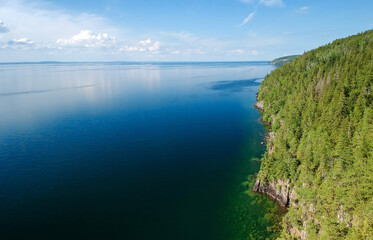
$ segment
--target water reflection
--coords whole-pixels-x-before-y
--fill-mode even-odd
[[[86,85],[84,86],[79,86],[64,88],[53,89],[45,90],[36,90],[28,91],[16,92],[0,93],[0,96],[9,96],[16,95],[31,94],[44,93],[60,91],[73,89],[77,89],[93,87],[96,85]]]
[[[0,214],[0,234],[1,238],[36,239],[160,239],[164,240],[187,239],[229,239],[222,236],[219,213],[233,186],[238,185],[236,167],[247,160],[237,156],[246,142],[250,143],[249,154],[260,158],[261,149],[253,146],[261,146],[258,133],[263,127],[257,123],[258,113],[253,107],[255,100],[255,90],[262,78],[273,68],[265,63],[145,63],[54,64],[32,64],[0,65],[0,128]],[[254,213],[248,210],[247,215],[259,233],[265,236],[267,225],[256,218],[265,214],[266,208],[258,205]],[[233,92],[223,97],[221,91]],[[253,171],[257,171],[258,162],[253,165]],[[245,79],[234,81],[225,79]],[[254,91],[247,92],[248,87]]]

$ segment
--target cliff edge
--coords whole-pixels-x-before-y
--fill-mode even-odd
[[[267,194],[284,206],[288,207],[288,211],[283,220],[284,229],[281,233],[281,239],[373,239],[373,93],[373,29],[356,35],[341,39],[305,53],[271,72],[260,85],[255,106],[262,114],[261,122],[270,124],[270,132],[266,134],[267,147],[253,190]]]

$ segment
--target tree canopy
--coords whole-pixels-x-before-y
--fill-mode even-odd
[[[284,227],[282,238],[289,239],[297,235],[291,229],[302,232],[307,239],[373,239],[373,97],[372,93],[373,73],[373,29],[366,32],[338,40],[309,52],[282,66],[266,76],[259,89],[259,101],[263,100],[265,111],[263,115],[264,121],[272,122],[272,129],[276,134],[273,153],[269,154],[269,146],[266,154],[264,154],[261,169],[258,177],[270,181],[289,179],[298,197],[295,205],[291,206],[284,220]]]

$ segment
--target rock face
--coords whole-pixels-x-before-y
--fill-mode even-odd
[[[276,136],[276,133],[274,132],[270,132],[266,134],[265,137],[266,140],[269,147],[269,155],[272,155],[274,152],[274,140]]]
[[[277,201],[284,207],[288,207],[290,203],[290,199],[292,192],[294,195],[294,192],[290,190],[289,181],[280,180],[273,182],[262,182],[258,179],[255,184],[253,188],[253,192],[259,192],[264,193],[270,196]],[[265,135],[266,141],[270,146],[269,154],[273,154],[274,150],[274,146],[273,142],[276,136],[276,132],[270,132]],[[263,101],[255,103],[254,107],[259,111],[264,112],[264,105]],[[270,122],[266,122],[261,119],[261,123],[268,125],[272,125]]]
[[[270,122],[264,121],[262,116],[259,122],[263,124],[264,125],[272,126],[271,125],[273,124]]]
[[[270,196],[274,199],[278,201],[281,205],[285,207],[289,206],[290,198],[290,189],[288,180],[287,182],[280,180],[274,182],[270,182],[266,183],[267,182],[262,182],[258,179],[255,184],[253,188],[254,193],[255,192],[261,192],[266,194]]]
[[[266,134],[265,137],[267,141],[273,141],[275,139],[276,135],[276,133],[274,132],[270,132]]]
[[[263,113],[265,111],[264,106],[264,102],[262,101],[260,101],[255,104],[254,105],[254,106],[259,112]],[[258,121],[265,125],[269,125],[269,126],[273,124],[270,122],[265,121],[264,122],[263,117],[261,117],[260,121]],[[258,102],[258,93],[256,98],[257,100]]]
[[[264,102],[263,101],[259,101],[261,102],[256,102],[258,103],[254,104],[254,107],[258,110],[262,112],[264,112]]]

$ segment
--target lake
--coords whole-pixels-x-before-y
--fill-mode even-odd
[[[209,239],[263,239],[273,237],[273,233],[268,231],[275,221],[272,217],[279,209],[273,201],[265,196],[251,193],[249,189],[253,182],[253,175],[259,171],[260,163],[257,159],[265,152],[265,146],[261,144],[265,130],[258,120],[260,116],[253,106],[259,84],[274,67],[265,62],[187,63],[145,63],[116,62],[112,63],[53,63],[31,64],[0,64],[0,239],[160,239],[164,240]]]

